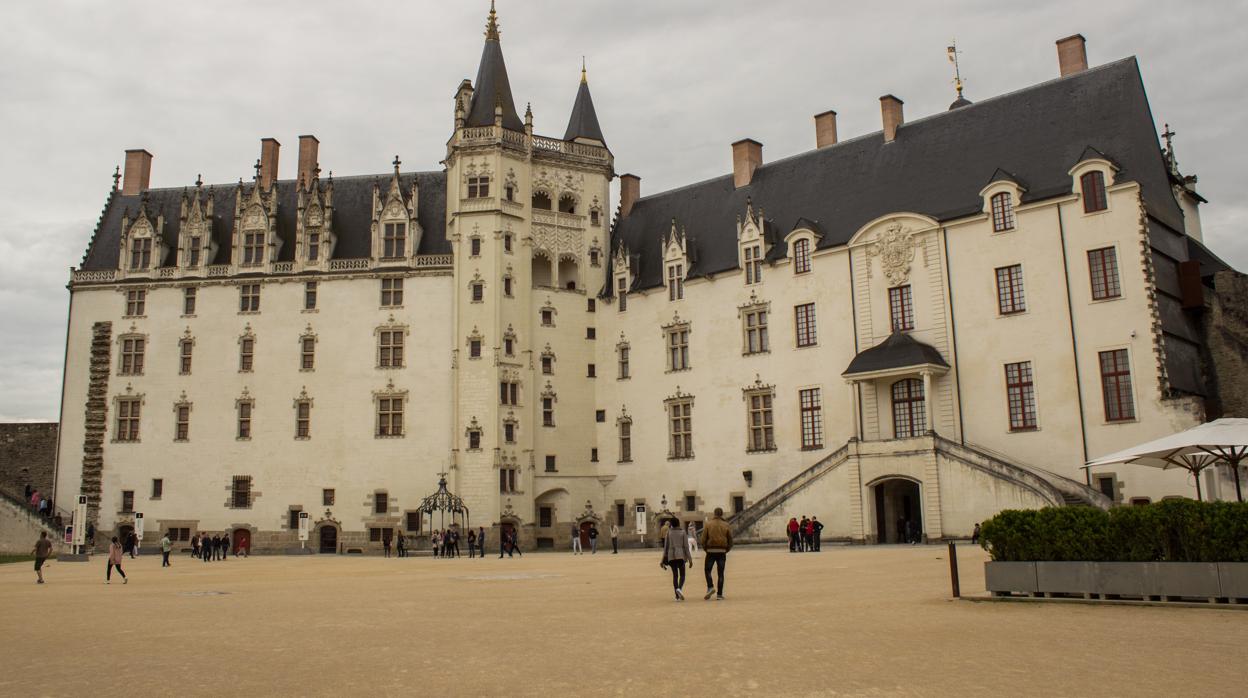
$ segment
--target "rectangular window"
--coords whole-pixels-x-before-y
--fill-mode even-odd
[[[763,393],[752,393],[747,395],[747,406],[748,436],[747,451],[767,451],[775,449],[773,414],[773,395],[770,391]]]
[[[619,462],[631,462],[631,421],[625,420],[618,423],[619,435]]]
[[[120,442],[138,442],[139,435],[141,402],[139,398],[120,398],[117,402],[116,440]]]
[[[196,268],[200,265],[202,246],[202,238],[199,236],[190,236],[189,241],[187,265],[190,268]]]
[[[243,313],[250,312],[258,312],[260,309],[260,284],[244,284],[240,286],[240,298],[239,311]]]
[[[403,435],[404,401],[402,397],[385,397],[377,399],[378,421],[377,436],[382,437],[398,437]]]
[[[513,422],[506,422],[504,425],[504,443],[513,444],[516,442],[516,424]]]
[[[692,413],[692,401],[688,400],[672,401],[668,404],[669,420],[669,458],[693,458],[691,417]]]
[[[374,514],[384,514],[388,513],[388,494],[384,492],[375,492],[374,499]]]
[[[320,240],[320,235],[319,230],[312,230],[307,233],[307,257],[309,262],[316,262],[319,260]]]
[[[745,311],[743,315],[744,327],[744,354],[750,354],[769,352],[768,311],[765,307]]]
[[[1088,251],[1088,255],[1092,295],[1093,300],[1100,300],[1121,297],[1121,290],[1115,248],[1107,247]]]
[[[516,469],[510,468],[499,468],[499,483],[500,493],[508,494],[517,492],[517,473]]]
[[[686,512],[692,512],[697,511],[696,494],[686,494],[684,497],[684,506]]]
[[[310,439],[310,418],[311,402],[306,400],[301,400],[296,403],[296,430],[295,437],[298,439]]]
[[[509,357],[514,356],[514,340],[511,338],[504,338],[504,354]]]
[[[818,387],[799,390],[799,403],[801,419],[802,448],[806,450],[823,448],[823,425],[822,414],[821,391]]]
[[[151,499],[160,499],[163,495],[163,479],[152,479],[152,490]]]
[[[247,440],[251,438],[252,424],[252,418],[254,402],[250,400],[242,400],[237,403],[237,439]]]
[[[130,513],[134,511],[134,492],[131,490],[122,490],[122,507],[121,511],[125,513]]]
[[[544,309],[540,311],[540,320],[542,326],[553,326],[553,311],[548,309]]]
[[[381,307],[397,307],[403,305],[403,278],[383,278],[381,281],[381,290],[380,303]]]
[[[468,450],[481,450],[481,432],[478,430],[473,430],[468,432]]]
[[[1103,173],[1097,169],[1081,176],[1081,187],[1085,213],[1090,213],[1104,210],[1108,207]]]
[[[410,533],[418,533],[421,529],[421,512],[405,512],[405,529]]]
[[[625,524],[626,508],[624,502],[617,502],[615,505],[615,524],[619,527],[623,527]]]
[[[383,258],[388,259],[402,258],[405,254],[406,232],[406,223],[399,223],[388,223],[384,225],[383,232]]]
[[[587,377],[592,378],[596,377],[596,365],[591,363],[587,365]]]
[[[596,312],[596,300],[593,298],[589,298],[587,301],[587,312],[592,313]]]
[[[803,274],[811,271],[811,255],[810,240],[803,238],[795,241],[793,254],[794,260],[794,274]]]
[[[472,302],[483,302],[483,297],[484,285],[478,282],[470,284]]]
[[[299,521],[301,510],[297,508],[292,508],[288,510],[288,530],[297,530],[299,526]]]
[[[598,452],[598,448],[594,447],[595,448],[591,448],[591,454],[590,461],[595,463],[599,461]]]
[[[542,397],[542,414],[543,426],[547,427],[551,427],[555,426],[554,419],[554,399],[551,397]]]
[[[745,508],[745,500],[743,495],[732,495],[732,510],[734,515],[743,512]]]
[[[625,312],[627,309],[627,302],[628,284],[626,276],[619,276],[616,281],[617,283],[618,312]]]
[[[481,238],[475,237],[470,239],[470,256],[476,257],[481,255]]]
[[[192,369],[193,351],[194,342],[189,339],[184,339],[179,342],[179,373],[182,375],[189,375]]]
[[[313,337],[303,337],[301,340],[301,355],[300,366],[301,370],[308,371],[314,370],[315,360],[315,351],[316,339]]]
[[[196,311],[197,289],[193,287],[184,288],[184,300],[183,315],[189,316],[194,315]]]
[[[541,372],[545,375],[553,375],[553,357],[549,355],[543,355],[541,358]]]
[[[370,527],[369,530],[370,542],[382,542],[383,536],[383,529],[379,527]]]
[[[1023,287],[1023,275],[1021,265],[1006,266],[995,269],[999,310],[1001,315],[1020,313],[1026,310],[1026,306]]]
[[[481,354],[481,341],[477,339],[472,339],[469,343],[469,355],[471,359],[480,358]]]
[[[179,405],[175,407],[175,441],[184,442],[189,440],[189,421],[190,407],[187,405]]]
[[[334,506],[335,502],[335,490],[333,489],[327,488],[322,490],[323,496],[322,495],[323,506]]]
[[[1135,418],[1132,386],[1128,352],[1126,349],[1099,352],[1099,359],[1106,421],[1127,421]]]
[[[595,410],[595,421],[598,423],[606,423],[606,410]]]
[[[586,339],[592,340],[596,339],[596,327],[586,327]]]
[[[890,315],[892,331],[907,331],[914,329],[914,322],[911,289],[909,285],[889,288]]]
[[[669,264],[667,277],[668,279],[669,301],[679,300],[684,298],[683,285],[684,274],[683,269],[683,264]]]
[[[1112,501],[1116,498],[1115,493],[1115,480],[1114,476],[1102,476],[1096,478],[1098,490]]]
[[[404,364],[404,339],[405,331],[400,329],[394,330],[383,330],[378,332],[378,367],[383,368],[402,368]]]
[[[145,342],[144,338],[138,337],[132,337],[122,339],[121,361],[119,375],[142,375],[144,366]]]
[[[248,232],[243,235],[243,258],[240,266],[257,266],[263,263],[264,259],[264,244],[265,234],[262,232]]]
[[[672,328],[667,331],[668,361],[668,371],[680,371],[690,368],[688,342],[689,330],[686,326]]]
[[[513,238],[511,233],[506,233],[503,238],[504,248],[505,253],[511,253],[513,250]]]
[[[744,262],[746,277],[745,284],[750,285],[761,282],[762,262],[762,251],[760,245],[751,245],[744,248]]]
[[[242,337],[239,342],[240,348],[239,372],[249,372],[253,371],[254,365],[254,354],[255,340],[251,337]]]
[[[1031,430],[1037,427],[1036,407],[1031,362],[1020,362],[1005,364],[1005,370],[1010,427],[1011,431]]]
[[[131,259],[130,270],[145,270],[150,266],[152,250],[152,238],[136,238],[131,241]]]
[[[143,316],[145,311],[145,303],[146,291],[141,289],[136,290],[130,290],[126,292],[126,307],[125,316],[130,317]]]
[[[312,281],[305,282],[304,297],[304,310],[315,310],[317,307],[318,293],[318,282]]]
[[[796,343],[797,347],[805,347],[817,345],[816,311],[814,302],[795,306],[795,321]]]
[[[486,176],[468,177],[468,198],[484,198],[489,196],[490,177]]]
[[[518,405],[518,397],[519,383],[514,381],[500,381],[499,385],[500,399],[500,404],[506,406],[514,406]]]
[[[539,508],[539,527],[546,528],[550,528],[553,524],[553,512],[552,507],[544,506]]]
[[[630,356],[629,358],[630,348],[627,346],[621,346],[617,348],[618,360],[618,366],[617,379],[628,379],[630,376]]]
[[[1002,192],[995,195],[991,198],[991,205],[993,226],[994,232],[999,232],[1011,230],[1015,227],[1015,219],[1012,201],[1011,194],[1007,192]]]
[[[250,507],[251,501],[251,476],[234,476],[232,480],[232,506],[235,508],[246,508]]]
[[[507,276],[503,278],[503,291],[505,296],[510,297],[513,295],[513,286],[512,288],[513,280],[511,276]]]
[[[545,472],[556,472],[556,455],[545,455]]]

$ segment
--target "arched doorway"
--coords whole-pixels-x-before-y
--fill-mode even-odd
[[[331,525],[324,525],[319,528],[318,539],[319,543],[318,552],[324,554],[333,554],[337,553],[338,537],[338,531],[336,527]]]
[[[251,547],[251,533],[249,529],[243,528],[236,528],[232,535],[232,553],[237,556],[238,554],[248,555]]]
[[[894,477],[880,480],[871,486],[874,492],[877,543],[898,543],[923,542],[923,526],[920,482],[906,478]]]

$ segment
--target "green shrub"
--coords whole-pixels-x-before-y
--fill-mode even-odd
[[[1185,500],[1168,500],[1144,506],[1119,507],[1106,511],[1090,507],[1060,507],[1035,510],[1006,510],[982,523],[981,538],[983,546],[996,561],[1154,561],[1239,562],[1248,561],[1248,503],[1200,502]]]

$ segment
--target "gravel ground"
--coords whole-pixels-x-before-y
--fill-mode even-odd
[[[730,554],[725,602],[702,601],[701,556],[687,586],[690,601],[675,602],[656,550],[574,556],[564,553],[531,553],[517,559],[454,560],[339,557],[257,557],[205,564],[182,556],[162,570],[158,556],[125,561],[130,584],[103,584],[105,562],[47,564],[45,585],[36,585],[29,562],[0,566],[1,656],[0,695],[413,695],[417,694],[537,696],[652,695],[914,696],[1095,695],[1245,695],[1242,658],[1248,643],[1248,614],[1236,610],[951,601],[946,550],[943,546],[830,547],[817,554],[791,554],[779,548],[743,548]],[[983,593],[982,550],[961,546],[962,589]]]

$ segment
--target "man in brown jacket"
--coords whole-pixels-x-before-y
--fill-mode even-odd
[[[717,600],[724,600],[724,570],[726,563],[726,554],[731,550],[733,543],[731,528],[723,518],[723,508],[717,507],[714,511],[713,518],[705,524],[700,536],[699,543],[706,553],[704,567],[707,589],[704,600],[709,600],[712,595],[716,595]],[[717,567],[717,586],[712,583],[711,571],[713,565]]]

